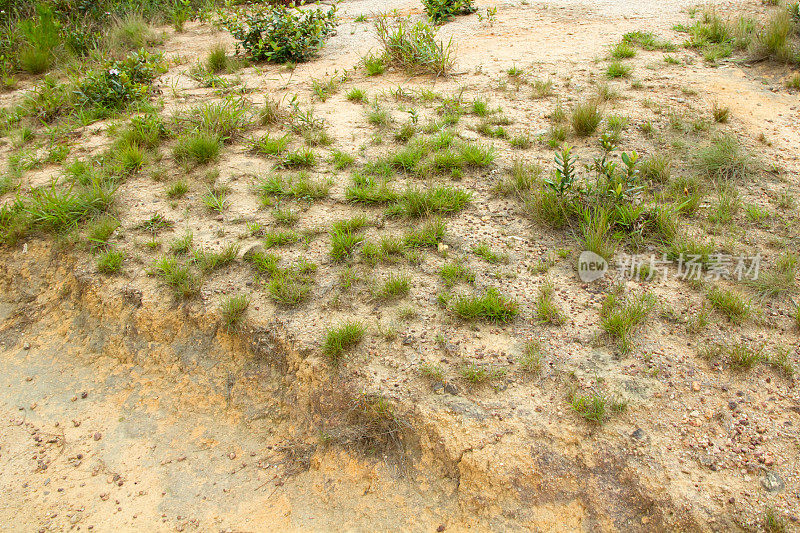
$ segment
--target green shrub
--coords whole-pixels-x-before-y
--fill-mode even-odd
[[[119,109],[131,102],[144,100],[150,93],[152,80],[157,76],[165,71],[162,56],[158,54],[152,54],[146,51],[139,51],[131,54],[122,61],[111,61],[101,68],[90,72],[85,78],[78,83],[75,92],[77,103],[85,107],[96,107],[112,109]]]
[[[224,18],[223,24],[238,41],[237,47],[241,46],[252,59],[280,63],[308,61],[322,47],[326,39],[333,31],[336,25],[335,18],[336,7],[332,7],[326,12],[319,8],[312,10],[301,10],[294,7],[278,6],[270,6],[247,14],[235,13]]]
[[[477,8],[473,5],[472,0],[422,0],[425,10],[433,24],[441,24],[458,15],[468,15],[476,12]]]

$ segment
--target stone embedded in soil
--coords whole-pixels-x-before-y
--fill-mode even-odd
[[[762,486],[769,492],[776,493],[781,491],[785,488],[785,484],[783,480],[780,475],[773,471],[768,471],[765,475],[761,480]]]

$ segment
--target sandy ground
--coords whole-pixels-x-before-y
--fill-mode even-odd
[[[799,398],[795,385],[763,367],[743,377],[698,359],[699,346],[732,337],[787,346],[796,365],[798,338],[789,321],[790,301],[766,301],[762,306],[772,325],[748,324],[737,329],[717,317],[700,339],[687,337],[684,325],[703,300],[696,291],[677,283],[654,286],[665,312],[642,332],[636,356],[625,358],[593,342],[602,291],[577,284],[567,261],[556,264],[550,276],[558,285],[558,301],[571,318],[561,330],[538,325],[527,318],[511,326],[466,326],[447,320],[435,302],[441,257],[428,257],[419,268],[396,267],[414,276],[414,287],[407,301],[381,307],[362,301],[370,282],[334,301],[339,270],[326,259],[329,243],[324,235],[305,249],[286,249],[285,258],[308,257],[322,265],[312,305],[299,312],[283,312],[255,290],[249,316],[257,326],[275,322],[292,331],[304,361],[285,375],[211,329],[183,329],[179,310],[164,303],[165,289],[145,273],[156,253],[145,251],[135,225],[159,211],[176,223],[164,242],[190,228],[197,246],[215,248],[236,239],[244,250],[258,240],[243,236],[243,222],[269,220],[252,193],[257,178],[270,172],[273,164],[238,143],[224,153],[218,182],[232,187],[232,208],[222,218],[209,215],[199,204],[201,176],[195,172],[187,200],[175,206],[164,198],[164,185],[143,176],[126,182],[120,190],[124,233],[117,244],[131,251],[123,276],[110,281],[98,276],[90,259],[82,258],[52,274],[37,273],[36,262],[54,265],[59,251],[33,245],[29,257],[18,250],[5,255],[10,266],[0,315],[0,530],[393,531],[489,530],[584,531],[730,530],[758,526],[766,507],[775,508],[796,530],[800,501]],[[399,86],[486,97],[513,120],[510,131],[536,136],[547,130],[556,100],[567,106],[595,92],[608,50],[627,31],[646,30],[681,43],[672,25],[686,22],[691,1],[581,2],[498,2],[497,20],[491,24],[467,16],[445,25],[440,33],[457,46],[457,75],[445,79],[411,78],[396,72],[369,79],[356,71],[341,92],[313,105],[336,138],[335,148],[357,154],[360,165],[384,153],[385,146],[372,146],[362,107],[344,100],[351,85],[379,95]],[[669,113],[678,113],[687,123],[707,117],[712,101],[731,107],[730,129],[780,171],[739,191],[744,201],[771,209],[781,193],[798,195],[799,95],[781,89],[789,70],[772,65],[704,64],[697,55],[679,48],[680,68],[664,65],[662,52],[642,53],[634,60],[637,89],[628,81],[607,82],[625,95],[605,110],[631,118],[623,143],[647,155],[676,140],[667,133],[657,141],[645,139],[637,129],[648,120],[666,133]],[[317,427],[283,395],[293,374],[311,384],[326,366],[317,353],[324,328],[351,315],[364,318],[373,330],[347,369],[359,386],[396,400],[419,423],[418,471],[391,461],[321,446]],[[503,290],[529,309],[543,280],[529,270],[552,250],[573,245],[570,237],[532,226],[513,199],[495,197],[490,188],[517,152],[500,145],[498,169],[467,177],[458,185],[475,192],[473,206],[448,222],[448,245],[477,271],[479,288],[503,278]],[[416,2],[363,0],[340,4],[342,23],[316,60],[290,71],[269,65],[245,69],[238,75],[255,103],[296,93],[310,101],[310,83],[353,68],[376,43],[370,24],[352,22],[358,15],[393,10],[415,16],[421,11]],[[177,63],[161,80],[166,113],[196,105],[213,96],[185,73],[217,41],[233,46],[230,37],[207,25],[190,24],[184,34],[170,34],[163,48]],[[436,394],[414,371],[422,361],[454,365],[461,360],[508,367],[502,386],[471,389],[461,383],[457,394]],[[628,412],[596,431],[574,417],[564,399],[568,383],[584,386],[605,382],[631,403]],[[780,230],[747,225],[719,238],[728,246],[765,246],[768,262],[797,240],[796,206]],[[302,209],[298,229],[323,231],[331,221],[361,212],[343,203],[346,177],[324,168],[317,175],[336,180],[331,200]],[[252,286],[252,271],[239,265],[207,281],[199,301],[213,313],[221,296]],[[512,356],[526,337],[542,339],[549,353],[542,376],[532,381],[515,369]],[[531,79],[553,79],[557,97],[534,101],[507,81],[505,72],[516,65]],[[107,145],[103,124],[84,130],[72,156],[95,154]],[[479,241],[510,254],[511,264],[489,267],[466,252]],[[134,311],[117,309],[124,289],[140,289],[150,325]],[[70,277],[74,269],[106,289],[77,295]],[[27,186],[47,184],[60,170],[52,166],[26,174]],[[537,146],[524,159],[549,166],[553,152]],[[386,342],[376,331],[389,324],[402,328],[398,339]],[[716,3],[720,9],[761,9],[752,2]],[[593,141],[575,141],[585,158],[597,151]],[[395,318],[408,305],[420,312],[407,322]],[[103,326],[104,305],[113,307],[114,324]],[[776,491],[764,487],[776,474],[783,487]],[[439,333],[451,340],[444,351],[433,338]],[[392,112],[398,124],[408,116],[392,103]],[[1,106],[21,97],[21,91],[2,96]],[[687,172],[688,162],[676,161],[676,173]],[[379,278],[392,270],[382,266],[373,273]],[[459,135],[479,138],[468,126]],[[390,220],[384,229],[399,232]]]

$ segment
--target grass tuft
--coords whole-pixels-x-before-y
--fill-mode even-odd
[[[323,352],[333,364],[339,364],[344,353],[359,344],[363,338],[366,330],[365,326],[359,322],[355,321],[347,321],[336,327],[327,330],[324,344],[323,345]]]

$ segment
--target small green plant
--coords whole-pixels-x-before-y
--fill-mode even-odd
[[[459,369],[459,372],[464,380],[474,385],[477,385],[495,379],[503,377],[506,373],[504,369],[489,366],[479,365],[473,362],[462,365]]]
[[[168,199],[172,200],[176,200],[183,197],[187,193],[189,189],[188,185],[182,180],[178,180],[169,187],[166,191],[166,195]]]
[[[530,374],[538,374],[541,372],[542,364],[542,351],[541,342],[534,340],[529,340],[524,343],[518,362],[523,371]]]
[[[360,232],[366,224],[366,219],[362,218],[356,218],[348,220],[344,220],[334,223],[330,232],[331,242],[331,246],[330,257],[335,261],[342,261],[351,256],[356,246],[364,240]]]
[[[495,252],[485,243],[480,243],[475,245],[471,248],[472,253],[482,258],[486,261],[492,264],[507,263],[509,262],[509,258],[508,254]]]
[[[94,249],[103,248],[109,245],[109,241],[113,234],[120,225],[118,220],[111,216],[103,216],[88,223],[87,230],[87,239],[91,248]]]
[[[730,290],[717,287],[713,287],[707,294],[707,298],[713,307],[725,315],[735,323],[740,323],[746,319],[751,313],[751,305],[742,294],[734,290]]]
[[[264,240],[264,244],[266,248],[278,247],[296,243],[300,240],[300,236],[295,231],[270,231],[265,233]]]
[[[511,322],[519,313],[518,303],[513,298],[509,298],[502,295],[495,288],[491,288],[481,295],[462,296],[455,299],[452,306],[453,312],[462,319],[469,320],[480,319],[492,322],[504,323]]]
[[[250,298],[246,295],[229,296],[223,300],[221,304],[221,314],[223,326],[227,332],[232,332],[238,329],[246,311],[250,303]]]
[[[428,24],[420,21],[412,25],[409,21],[403,20],[391,22],[388,16],[384,15],[375,19],[375,27],[378,38],[382,45],[388,64],[413,73],[426,73],[436,75],[441,75],[450,71],[453,65],[452,50],[452,41],[445,43],[436,39],[436,30]]]
[[[747,345],[742,343],[728,345],[726,349],[729,363],[732,369],[737,370],[747,370],[751,369],[760,362],[764,361],[763,348],[754,349]]]
[[[631,335],[639,325],[645,321],[655,304],[655,299],[652,295],[645,293],[628,297],[624,296],[622,287],[618,287],[609,293],[603,303],[600,311],[601,327],[605,333],[619,342],[620,348],[623,352],[628,352],[632,346]]]
[[[347,93],[346,97],[348,101],[361,103],[365,103],[368,99],[366,93],[363,89],[359,88],[353,88]]]
[[[195,251],[193,259],[200,271],[207,274],[230,264],[234,262],[238,254],[239,246],[237,243],[230,243],[218,251],[208,251],[204,249],[199,249]]]
[[[788,531],[788,528],[785,521],[771,508],[767,508],[764,514],[763,521],[763,529],[768,533],[784,533]]]
[[[727,123],[729,119],[730,115],[730,111],[729,107],[720,105],[716,100],[712,104],[712,115],[715,122],[720,123]]]
[[[382,74],[386,71],[387,66],[386,61],[386,57],[383,55],[378,55],[370,53],[363,58],[364,67],[368,76],[374,76]]]
[[[435,218],[415,227],[404,235],[403,240],[405,245],[412,248],[421,247],[436,247],[444,236],[446,229],[446,225],[444,221],[439,218]]]
[[[333,164],[334,169],[339,170],[343,170],[353,165],[355,161],[355,157],[353,155],[337,150],[331,153],[331,160]]]
[[[636,50],[628,41],[622,40],[616,45],[612,48],[610,54],[612,58],[620,60],[621,59],[627,59],[632,58],[636,56]]]
[[[184,134],[179,137],[173,150],[173,155],[178,162],[185,163],[190,163],[196,165],[204,165],[212,162],[218,160],[222,144],[221,139],[218,135],[204,132],[197,131]]]
[[[596,424],[601,424],[607,420],[610,415],[609,411],[623,411],[626,405],[596,391],[586,395],[579,395],[573,392],[569,398],[569,402],[573,410],[586,420]]]
[[[462,262],[457,261],[455,262],[446,263],[440,268],[439,273],[447,287],[451,287],[460,282],[465,282],[471,284],[475,282],[475,274],[467,267]]]
[[[622,78],[629,77],[632,70],[630,66],[623,63],[619,61],[612,61],[608,66],[606,72],[606,76],[610,79]]]
[[[571,122],[573,130],[578,137],[586,137],[593,134],[597,129],[602,120],[603,114],[597,102],[593,100],[580,102],[573,108],[571,116]]]
[[[174,240],[170,243],[169,248],[170,252],[175,255],[184,255],[188,253],[191,249],[193,241],[193,234],[188,231],[183,236],[178,238]]]
[[[403,297],[409,293],[411,285],[410,277],[404,275],[390,274],[384,281],[382,285],[378,289],[376,293],[376,297],[383,300]]]
[[[166,284],[172,288],[176,296],[182,298],[188,298],[194,296],[199,291],[200,285],[200,279],[192,272],[188,266],[180,264],[175,258],[169,257],[164,257],[156,262],[155,267],[155,272],[161,276]]]
[[[331,186],[330,182],[325,182],[313,181],[308,174],[301,172],[297,176],[289,177],[276,174],[261,181],[257,187],[258,192],[262,198],[262,202],[266,205],[272,205],[272,198],[288,198],[310,200],[315,200],[323,198],[327,196]]]
[[[336,327],[327,330],[325,341],[323,345],[323,352],[333,364],[339,364],[344,353],[358,345],[363,338],[366,330],[365,326],[359,322],[355,321],[347,321]]]
[[[548,280],[543,283],[540,288],[534,306],[534,317],[541,323],[547,323],[555,325],[559,325],[564,323],[565,317],[562,310],[554,300],[554,296],[555,288],[552,282]]]
[[[105,274],[113,274],[119,272],[125,256],[124,252],[112,249],[104,252],[98,257],[97,264],[98,271]]]
[[[284,153],[287,149],[290,138],[289,134],[274,138],[268,134],[253,142],[253,150],[258,153],[270,156],[278,155]]]
[[[431,380],[440,382],[444,381],[444,371],[441,366],[434,363],[421,363],[418,368],[420,375],[426,378]]]
[[[209,188],[206,193],[202,198],[203,203],[205,204],[206,208],[219,214],[223,214],[230,205],[230,201],[227,197],[229,190],[225,188]]]
[[[695,154],[695,164],[697,168],[711,179],[719,183],[731,181],[743,181],[754,172],[754,163],[752,157],[742,146],[737,138],[732,135],[722,135],[713,138],[710,142],[698,149]]]
[[[437,24],[441,24],[446,22],[455,16],[460,15],[468,15],[476,12],[477,8],[473,5],[472,0],[422,0],[425,10],[432,23]]]
[[[223,17],[223,24],[238,42],[236,47],[241,47],[249,57],[257,61],[264,60],[277,63],[296,63],[307,61],[321,49],[326,39],[335,29],[335,7],[331,7],[327,12],[320,8],[302,10],[293,6],[274,5],[242,13],[234,12]]]

